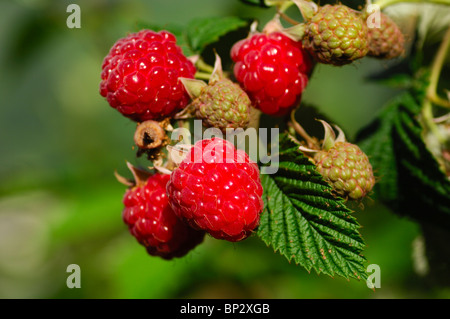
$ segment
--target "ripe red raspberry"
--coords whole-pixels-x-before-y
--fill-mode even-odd
[[[215,137],[211,139],[199,141],[194,145],[179,166],[172,172],[170,180],[167,186],[167,192],[170,204],[178,216],[182,217],[194,228],[204,230],[216,239],[223,239],[234,242],[247,238],[258,226],[263,206],[262,195],[263,191],[259,176],[259,170],[256,163],[252,162],[244,151],[236,149],[230,142]]]
[[[129,228],[131,234],[146,248],[148,253],[153,256],[159,256],[167,260],[177,257],[181,257],[185,255],[196,246],[203,241],[204,236],[204,232],[194,230],[180,219],[176,215],[168,203],[166,192],[166,185],[170,177],[168,174],[156,174],[149,177],[143,185],[137,185],[126,192],[124,196],[123,201],[125,207],[123,211],[123,219],[125,223]]]
[[[138,122],[149,120],[158,120],[172,115],[186,106],[189,102],[189,97],[178,77],[193,78],[196,71],[194,66],[183,54],[181,50],[176,44],[176,39],[174,35],[166,31],[155,32],[150,30],[143,30],[139,32],[131,34],[117,41],[104,59],[101,76],[100,94],[105,97],[111,106],[127,117]]]
[[[246,39],[241,40],[234,44],[231,50],[231,58],[235,63],[234,70],[234,74],[237,80],[248,94],[255,106],[265,113],[271,115],[282,115],[286,114],[299,103],[301,95],[307,84],[308,80],[308,75],[312,68],[312,63],[310,57],[303,48],[301,42],[296,42],[279,32],[267,33],[256,33]]]

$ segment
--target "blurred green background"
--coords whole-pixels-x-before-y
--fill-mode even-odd
[[[288,262],[256,237],[234,244],[209,238],[185,258],[167,261],[149,256],[128,232],[121,219],[122,199],[125,188],[114,179],[113,170],[127,176],[125,161],[146,166],[146,159],[136,157],[132,141],[135,125],[110,107],[98,92],[102,60],[114,42],[136,28],[138,22],[157,24],[185,24],[193,18],[231,15],[268,21],[274,11],[245,6],[237,0],[97,0],[75,1],[25,0],[1,0],[0,5],[0,242],[0,298],[449,298],[449,288],[429,284],[425,278],[426,264],[420,256],[421,234],[419,226],[410,220],[400,218],[374,202],[368,201],[364,210],[358,209],[355,216],[362,226],[361,233],[367,244],[365,252],[369,264],[374,263],[381,267],[381,288],[374,291],[367,288],[365,282],[317,275]],[[370,122],[382,106],[397,91],[366,81],[367,74],[388,68],[388,63],[365,59],[353,65],[337,68],[319,65],[304,95],[304,102],[320,106],[320,110],[340,125],[351,140],[359,129]],[[81,29],[70,29],[66,27],[67,7],[72,2],[81,6]],[[66,285],[68,264],[78,264],[81,269],[81,289],[69,289]]]

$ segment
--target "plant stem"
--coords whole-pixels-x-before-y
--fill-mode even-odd
[[[450,47],[450,26],[445,34],[437,53],[432,63],[431,69],[430,80],[426,93],[426,98],[423,104],[422,109],[422,118],[425,124],[432,133],[441,143],[445,143],[445,138],[438,129],[434,120],[433,113],[433,103],[438,104],[442,106],[450,107],[450,103],[437,95],[437,88],[441,71],[448,51]]]
[[[209,80],[211,78],[211,74],[210,73],[200,72],[199,71],[195,73],[195,78],[198,79],[205,80]]]
[[[203,71],[207,73],[213,73],[214,69],[214,67],[213,67],[205,62],[204,62],[202,58],[199,58],[197,62],[196,61],[196,66],[198,70]]]
[[[433,102],[439,105],[450,108],[450,102],[443,99],[438,96],[437,92],[437,88],[441,71],[445,61],[448,52],[450,47],[450,26],[446,32],[440,46],[438,51],[433,61],[431,69],[430,82],[427,89],[427,98]]]
[[[428,96],[428,97],[433,103],[442,107],[449,108],[450,108],[450,101],[448,101],[436,95],[430,95],[432,96]]]
[[[372,3],[379,6],[381,10],[389,6],[400,3],[424,3],[424,1],[422,0],[377,0],[379,1],[375,1]],[[440,4],[450,5],[450,1],[448,0],[428,0],[427,3]]]
[[[283,12],[278,11],[278,13],[282,19],[283,19],[287,22],[293,25],[297,25],[301,23],[300,22],[293,19]]]
[[[441,144],[445,143],[445,138],[441,133],[438,128],[434,120],[432,109],[432,104],[430,100],[426,99],[422,107],[422,119],[424,123]]]

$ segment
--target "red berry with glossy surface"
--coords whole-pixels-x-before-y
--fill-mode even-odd
[[[123,198],[124,208],[122,216],[132,235],[136,238],[138,242],[144,246],[149,254],[153,256],[159,256],[167,260],[177,257],[182,257],[203,241],[204,236],[204,232],[194,230],[179,218],[176,215],[169,205],[166,193],[166,185],[171,175],[165,174],[154,174],[148,178],[145,184],[136,186],[127,190]]]
[[[299,103],[302,93],[308,82],[308,75],[312,68],[312,63],[308,54],[303,48],[301,43],[293,40],[279,32],[267,33],[256,33],[246,39],[241,40],[234,44],[231,50],[231,58],[235,62],[234,69],[234,74],[237,80],[250,97],[255,107],[259,108],[263,113],[271,115],[282,115],[286,114]]]
[[[260,217],[263,207],[262,194],[263,190],[260,182],[259,171],[256,163],[252,162],[244,151],[236,149],[231,142],[218,138],[198,141],[191,149],[185,158],[176,169],[172,172],[170,180],[167,186],[167,192],[170,204],[178,216],[184,218],[192,227],[206,231],[213,237],[234,242],[242,240],[250,236],[259,224]]]
[[[193,78],[196,71],[194,66],[183,54],[181,50],[176,44],[176,39],[174,35],[166,31],[155,32],[150,30],[141,30],[117,41],[103,61],[100,88],[100,94],[107,99],[108,103],[125,116],[135,121],[140,122],[147,120],[158,120],[172,115],[183,108],[189,103],[190,99],[178,77]]]

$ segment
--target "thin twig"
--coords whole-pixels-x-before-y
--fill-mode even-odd
[[[295,111],[294,109],[291,113],[290,118],[291,119],[290,123],[294,129],[307,143],[309,148],[313,148],[317,146],[316,143],[316,141],[309,135],[307,133],[304,129],[295,119]]]
[[[428,99],[436,104],[446,107],[450,107],[450,103],[443,99],[441,99],[437,93],[437,88],[439,80],[440,75],[448,52],[450,47],[450,26],[446,32],[443,38],[437,53],[432,63],[430,79],[430,83],[427,89],[427,95]]]
[[[293,19],[283,12],[278,11],[279,16],[287,22],[293,25],[297,25],[301,23],[302,22],[297,21],[294,19]]]

